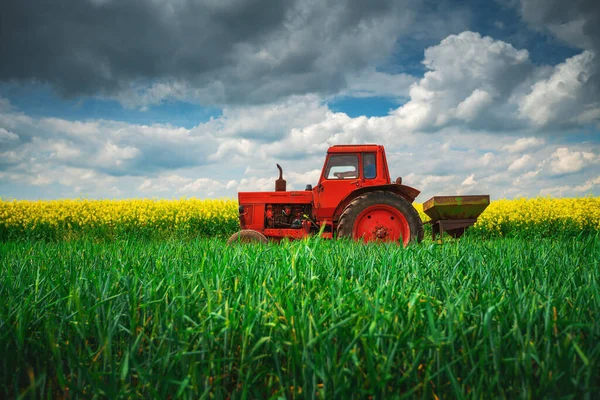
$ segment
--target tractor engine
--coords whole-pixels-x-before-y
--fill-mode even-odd
[[[310,215],[310,205],[304,204],[267,204],[265,208],[265,226],[268,228],[291,229],[298,229],[302,228],[303,215]]]

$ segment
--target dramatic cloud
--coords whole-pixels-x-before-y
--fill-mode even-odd
[[[577,47],[596,51],[600,49],[600,9],[596,0],[520,0],[521,7],[520,8],[521,14],[525,20],[538,29],[547,29],[561,39],[570,44]]]
[[[577,65],[565,66],[565,69],[585,68],[585,76],[579,76],[580,82],[583,78],[587,83],[577,90],[582,91],[583,102],[597,105],[600,100],[600,7],[597,0],[520,0],[520,11],[523,19],[536,29],[549,32],[570,45],[588,51],[582,55],[585,60],[572,61],[571,64],[582,63],[587,65]],[[564,85],[572,86],[572,79],[567,77],[571,82]]]
[[[394,112],[399,127],[411,130],[436,130],[451,124],[463,124],[472,128],[505,129],[519,123],[506,116],[512,116],[514,107],[508,102],[515,90],[533,74],[533,68],[526,50],[518,50],[509,44],[472,32],[464,32],[458,35],[452,35],[443,40],[440,44],[426,49],[423,63],[428,70],[420,81],[412,85],[409,93],[411,100]]]
[[[515,48],[508,43],[472,32],[464,32],[457,35],[450,35],[439,44],[426,49],[423,64],[429,69],[421,80],[411,85],[409,92],[410,100],[393,113],[399,128],[412,131],[436,131],[447,126],[462,126],[468,129],[492,131],[511,131],[529,128],[540,131],[553,132],[584,126],[600,122],[600,99],[595,92],[594,78],[597,74],[598,60],[594,52],[587,50],[555,66],[534,66],[531,62],[527,50]]]
[[[598,190],[594,179],[600,172],[600,149],[596,146],[549,144],[532,136],[518,137],[479,132],[467,132],[454,128],[445,128],[437,132],[398,132],[394,116],[378,118],[350,118],[345,114],[326,111],[321,120],[302,122],[293,118],[274,117],[273,121],[280,121],[280,134],[270,141],[243,137],[246,131],[233,129],[249,117],[244,113],[231,113],[190,129],[159,125],[145,126],[112,121],[73,122],[60,119],[43,119],[27,118],[15,110],[0,112],[0,119],[4,120],[18,138],[4,134],[9,140],[1,144],[0,183],[22,184],[41,188],[52,196],[127,197],[138,196],[171,198],[185,196],[208,197],[233,196],[240,190],[272,190],[277,173],[275,163],[282,164],[289,189],[303,190],[306,184],[317,184],[326,150],[330,144],[376,142],[386,146],[392,177],[403,176],[404,182],[423,191],[418,200],[423,201],[432,195],[489,193],[494,198],[539,194],[543,188],[561,188],[563,194],[573,194],[583,187],[590,191]],[[273,113],[273,104],[254,108],[257,120]],[[322,105],[307,100],[305,111],[319,115]],[[288,103],[289,112],[280,115],[294,115],[295,104]],[[565,176],[574,177],[567,186]]]
[[[5,0],[0,7],[2,22],[0,29],[0,81],[47,82],[65,95],[99,95],[115,96],[129,106],[155,104],[163,99],[193,98],[204,103],[268,103],[291,94],[334,93],[345,86],[348,74],[354,74],[386,57],[414,17],[417,2],[411,0],[331,1],[314,2],[269,0],[201,1],[120,1],[58,0],[50,2],[30,0]]]
[[[590,78],[595,72],[594,53],[586,51],[581,54],[570,58],[563,63],[555,67],[554,71],[548,79],[541,80],[532,85],[532,91],[520,100],[519,110],[521,117],[530,119],[537,127],[552,124],[556,127],[585,124],[596,120],[600,111],[600,103],[593,103],[588,97],[588,83]]]
[[[597,135],[600,124],[598,14],[590,1],[575,2],[523,0],[518,8],[525,21],[541,35],[553,35],[578,50],[550,64],[520,42],[465,30],[461,13],[423,15],[429,5],[413,0],[342,1],[338,2],[230,0],[172,1],[60,0],[53,2],[7,0],[0,5],[0,85],[5,82],[18,93],[20,83],[57,90],[88,105],[98,103],[115,105],[113,98],[139,116],[146,109],[149,122],[124,122],[112,117],[85,117],[85,107],[73,105],[71,115],[27,111],[27,95],[12,103],[0,96],[0,188],[3,193],[19,193],[19,187],[46,197],[130,197],[233,196],[240,190],[272,190],[280,162],[290,190],[317,183],[327,147],[334,144],[375,143],[385,144],[391,175],[421,190],[420,202],[433,195],[489,193],[494,198],[547,194],[576,195],[600,191],[600,149]],[[181,106],[180,100],[217,105],[215,114],[207,120],[192,120],[183,127],[167,123],[153,123],[152,112]],[[333,111],[333,101],[341,98],[359,106],[383,98],[384,117],[352,116],[356,114]],[[402,51],[425,37],[429,39],[408,62],[420,68],[404,69]],[[510,25],[497,21],[496,29],[508,29]],[[1,96],[11,97],[6,88]]]

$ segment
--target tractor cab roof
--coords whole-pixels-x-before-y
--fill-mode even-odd
[[[337,145],[331,146],[328,150],[328,154],[335,153],[349,153],[372,152],[376,152],[384,146],[373,144],[363,144],[361,145]]]

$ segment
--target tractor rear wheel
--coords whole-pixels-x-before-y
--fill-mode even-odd
[[[348,204],[340,216],[337,231],[337,237],[349,237],[367,242],[374,241],[394,242],[401,241],[405,246],[412,242],[420,242],[423,238],[423,224],[418,213],[408,201],[395,193],[384,191],[373,191],[358,197]]]
[[[227,240],[227,245],[231,245],[237,243],[267,243],[268,241],[267,237],[258,231],[248,229],[246,230],[242,230],[235,233]]]

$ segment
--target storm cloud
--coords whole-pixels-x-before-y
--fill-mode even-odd
[[[255,102],[267,103],[292,94],[335,92],[346,85],[346,76],[376,62],[389,53],[397,38],[411,18],[410,0],[323,1],[319,2],[264,0],[145,1],[141,0],[57,0],[52,2],[31,0],[6,0],[0,6],[0,81],[47,83],[64,96],[96,95],[118,97],[125,102],[135,103],[131,96],[194,96],[204,103],[223,104]]]

